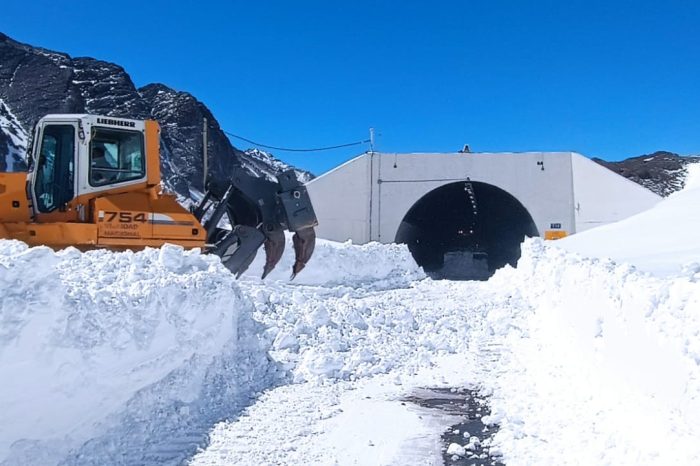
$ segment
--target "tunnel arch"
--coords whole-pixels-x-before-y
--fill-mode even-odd
[[[463,279],[487,279],[498,269],[507,264],[515,265],[520,255],[520,245],[525,236],[538,236],[538,232],[532,217],[522,203],[505,190],[487,183],[471,181],[461,181],[443,185],[422,196],[407,212],[397,230],[395,242],[407,244],[415,260],[432,278]]]

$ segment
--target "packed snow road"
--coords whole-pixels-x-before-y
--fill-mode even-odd
[[[490,312],[505,311],[511,304],[511,298],[496,292],[479,282],[438,282],[419,280],[400,288],[380,289],[341,286],[328,288],[286,285],[279,283],[262,288],[256,282],[243,282],[242,287],[253,298],[256,309],[254,316],[266,325],[273,340],[271,356],[290,370],[290,384],[269,391],[237,420],[220,424],[211,434],[212,443],[191,462],[196,465],[241,464],[442,464],[441,437],[443,430],[457,422],[453,417],[431,418],[430,412],[402,403],[402,399],[421,387],[464,387],[479,382],[492,361],[494,342],[485,316]]]

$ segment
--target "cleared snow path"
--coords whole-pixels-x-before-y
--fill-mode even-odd
[[[256,309],[254,316],[269,328],[273,357],[289,370],[292,384],[269,391],[236,421],[220,423],[211,434],[211,444],[191,461],[193,465],[260,464],[443,464],[441,435],[448,427],[459,422],[461,418],[443,415],[402,401],[420,387],[467,387],[483,379],[484,362],[493,362],[492,337],[484,326],[486,313],[507,309],[512,303],[508,296],[492,291],[485,283],[434,281],[428,279],[405,284],[405,288],[375,290],[342,286],[328,288],[271,283],[264,287],[252,280],[240,285],[253,298]]]
[[[441,435],[454,422],[401,404],[401,400],[419,387],[475,387],[488,396],[492,412],[482,420],[500,427],[488,446],[490,454],[506,464],[697,464],[700,459],[700,290],[700,273],[693,269],[675,278],[660,279],[638,272],[631,266],[581,257],[536,239],[526,241],[518,269],[504,268],[486,283],[380,279],[375,289],[367,281],[360,286],[311,286],[249,280],[241,283],[242,291],[253,299],[256,319],[265,324],[272,347],[271,356],[290,371],[289,385],[269,391],[237,420],[221,423],[211,432],[211,444],[192,459],[191,465],[256,464],[380,465],[403,464],[442,464]],[[467,438],[452,448],[453,452],[469,451]]]

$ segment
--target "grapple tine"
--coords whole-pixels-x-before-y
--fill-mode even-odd
[[[217,243],[215,248],[214,253],[220,256],[223,264],[238,278],[250,265],[254,259],[258,249],[266,237],[259,230],[245,225],[237,225],[226,237]]]
[[[312,255],[314,250],[316,237],[314,228],[307,228],[296,231],[293,237],[293,244],[295,252],[295,262],[293,266],[291,279],[293,279],[305,266]]]
[[[285,248],[285,237],[282,230],[274,230],[267,234],[267,238],[264,244],[264,248],[266,256],[266,260],[262,276],[263,279],[275,268],[282,256]]]

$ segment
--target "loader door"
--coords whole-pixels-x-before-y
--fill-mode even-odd
[[[41,133],[41,141],[34,173],[33,202],[36,210],[41,214],[63,209],[66,204],[74,198],[74,174],[76,146],[75,142],[76,128],[73,124],[46,124]]]

